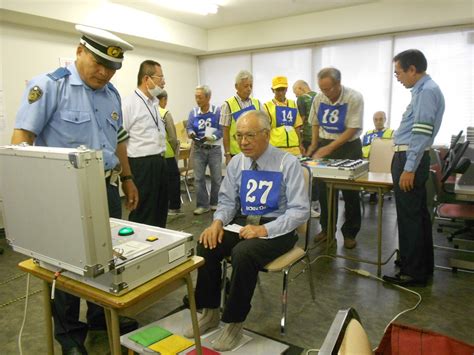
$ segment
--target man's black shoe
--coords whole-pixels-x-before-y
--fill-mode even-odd
[[[427,282],[422,280],[418,280],[408,275],[398,273],[393,276],[389,276],[385,275],[383,276],[383,280],[390,283],[401,286],[416,286],[425,287],[427,283]]]
[[[120,334],[125,334],[133,331],[137,329],[138,329],[139,325],[137,321],[134,319],[126,317],[119,317]],[[97,331],[98,330],[106,330],[106,324],[102,324],[104,325],[89,325],[89,330]]]
[[[87,355],[87,351],[78,347],[71,347],[73,348],[64,349],[62,350],[62,354],[65,355]]]

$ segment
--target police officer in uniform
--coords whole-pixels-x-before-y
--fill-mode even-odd
[[[82,34],[76,53],[76,63],[47,74],[40,75],[29,81],[18,112],[12,138],[12,144],[27,143],[42,146],[77,148],[80,144],[103,152],[109,212],[111,217],[121,218],[121,203],[116,180],[120,175],[128,209],[134,210],[138,203],[138,192],[132,179],[126,151],[127,132],[122,128],[122,115],[119,93],[109,81],[122,64],[124,51],[134,49],[131,45],[109,32],[95,28],[77,25],[76,29]],[[56,289],[53,307],[55,338],[62,345],[63,354],[87,354],[84,344],[88,329],[106,329],[103,308],[88,302],[87,324],[79,321],[80,298]],[[137,327],[136,321],[121,319],[121,330],[130,331]]]
[[[268,263],[291,249],[298,240],[294,230],[309,219],[309,199],[305,190],[303,174],[298,160],[295,156],[269,145],[270,126],[268,116],[263,112],[254,110],[245,113],[237,120],[236,137],[242,152],[231,159],[227,169],[227,174],[222,183],[219,193],[219,202],[212,224],[204,230],[199,239],[197,253],[205,258],[206,264],[199,269],[196,287],[196,302],[198,307],[204,310],[198,322],[201,334],[219,325],[219,315],[221,275],[221,262],[224,257],[232,255],[232,271],[229,296],[222,315],[222,320],[226,325],[212,346],[219,351],[226,351],[235,348],[242,336],[242,326],[251,308],[251,299],[256,285],[258,272]],[[223,227],[230,223],[235,223],[245,226],[237,233],[224,231]],[[188,337],[192,337],[192,326],[184,333]]]
[[[426,193],[426,184],[429,174],[430,159],[429,151],[440,128],[445,107],[444,97],[439,87],[426,72],[427,66],[427,60],[421,51],[414,49],[410,49],[397,54],[393,59],[395,76],[400,83],[407,88],[411,89],[412,98],[403,115],[400,125],[394,136],[394,154],[392,162],[392,176],[395,195],[399,237],[400,259],[400,271],[392,276],[385,275],[383,280],[396,284],[406,286],[424,286],[432,275],[434,268],[432,225],[427,205]]]

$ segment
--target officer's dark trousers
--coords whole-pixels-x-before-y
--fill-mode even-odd
[[[341,229],[344,238],[354,239],[359,231],[361,226],[361,212],[359,191],[342,190],[342,193],[345,204],[345,221]],[[357,139],[351,142],[347,142],[325,158],[338,159],[360,159],[362,156],[362,148],[360,139]],[[326,183],[319,179],[318,180],[319,198],[321,209],[320,223],[323,231],[327,231],[328,223],[328,207]],[[330,144],[333,140],[321,139],[320,140],[317,146],[322,147]],[[338,203],[337,198],[339,194],[337,189],[334,193],[336,197],[336,212],[335,216],[337,224],[338,208]]]
[[[139,203],[137,209],[131,212],[129,216],[130,221],[166,228],[168,209],[168,180],[166,163],[165,158],[160,155],[149,156],[136,158],[129,158],[130,167],[139,193]]]
[[[398,220],[399,241],[399,245],[401,261],[401,273],[412,277],[417,280],[424,282],[433,273],[434,265],[433,249],[432,226],[427,204],[426,189],[425,185],[428,179],[430,159],[429,152],[425,152],[415,173],[414,189],[408,192],[401,191],[399,184],[400,177],[404,169],[406,158],[406,152],[398,152],[394,154],[392,165],[392,175],[395,195],[397,216]]]
[[[179,170],[176,159],[173,157],[169,158],[166,158],[166,162],[168,174],[168,189],[169,205],[169,209],[173,209],[176,210],[181,208],[181,204],[180,179],[180,175]]]
[[[225,231],[222,243],[212,250],[204,248],[202,244],[198,244],[197,254],[205,258],[205,264],[198,269],[198,273],[195,296],[197,308],[216,308],[220,307],[221,294],[222,270],[221,261],[228,256],[232,256],[232,271],[229,294],[222,317],[222,321],[228,323],[244,322],[251,308],[251,301],[256,285],[258,273],[268,263],[291,249],[297,241],[297,237],[294,232],[271,239],[261,239],[257,238],[245,240],[239,238],[238,234]],[[233,223],[245,224],[238,220]]]
[[[97,329],[106,329],[105,315],[102,307],[90,302],[86,302],[88,307],[86,316],[87,320],[87,324],[79,321],[80,305],[80,298],[57,289],[55,291],[55,298],[52,303],[52,307],[54,322],[54,328],[55,338],[61,345],[64,351],[73,347],[78,347],[85,351],[84,344],[87,333],[89,327]],[[106,183],[109,213],[110,217],[121,218],[121,202],[117,186],[111,186],[107,178]]]

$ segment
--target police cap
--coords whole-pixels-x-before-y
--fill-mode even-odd
[[[124,56],[123,55],[126,50],[133,50],[133,46],[110,32],[97,28],[81,25],[76,25],[75,27],[78,32],[83,33],[79,42],[92,52],[98,62],[111,69],[117,70],[121,68]]]

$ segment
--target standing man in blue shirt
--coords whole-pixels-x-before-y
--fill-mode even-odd
[[[230,160],[219,194],[219,203],[212,224],[201,233],[196,254],[203,256],[206,262],[204,266],[199,268],[195,295],[198,308],[203,308],[203,313],[199,320],[200,335],[219,325],[219,315],[221,276],[221,262],[224,257],[232,256],[232,272],[229,295],[221,318],[226,325],[212,347],[219,351],[226,351],[235,347],[242,337],[242,326],[251,308],[251,301],[256,284],[258,273],[266,264],[290,250],[297,241],[296,228],[306,222],[309,217],[309,200],[300,163],[296,157],[269,144],[271,128],[269,118],[264,112],[252,110],[242,114],[238,119],[235,136],[241,152]],[[236,223],[243,226],[238,233],[223,230],[230,223]],[[186,337],[193,337],[192,327],[185,332]]]
[[[194,140],[192,152],[193,156],[195,179],[196,195],[197,197],[196,208],[193,213],[198,216],[211,210],[216,210],[218,201],[218,194],[222,178],[222,152],[221,148],[222,140],[222,129],[219,123],[220,114],[220,108],[210,104],[211,94],[210,88],[206,85],[202,85],[197,87],[195,91],[195,99],[198,106],[192,109],[189,115],[187,123],[187,133],[190,138]],[[211,181],[211,190],[209,196],[206,185],[206,177],[205,173],[207,165],[209,166]]]
[[[393,59],[395,76],[400,83],[407,88],[411,89],[412,98],[402,118],[399,129],[394,134],[394,148],[395,152],[392,163],[392,174],[398,220],[399,244],[401,261],[400,272],[393,276],[384,276],[384,280],[395,284],[407,286],[425,286],[434,269],[432,226],[426,199],[426,189],[425,184],[428,178],[430,161],[429,150],[440,127],[445,107],[444,97],[439,87],[426,72],[427,66],[427,60],[421,51],[414,49],[410,49],[397,54]]]
[[[103,152],[106,185],[109,213],[110,217],[121,218],[121,202],[116,181],[119,173],[121,178],[123,190],[126,196],[126,207],[131,210],[135,209],[138,203],[138,193],[132,178],[128,161],[126,147],[127,133],[122,127],[122,115],[119,93],[109,82],[117,70],[121,68],[124,51],[134,49],[131,45],[109,32],[90,27],[77,25],[76,29],[83,34],[76,51],[76,62],[65,68],[60,68],[51,73],[38,76],[29,81],[18,112],[11,144],[27,143],[42,146],[76,148],[81,145]],[[61,344],[63,354],[87,354],[84,344],[88,329],[106,329],[103,308],[88,301],[87,324],[79,321],[80,299],[56,288],[53,309],[55,338]],[[121,330],[129,332],[137,327],[136,321],[121,319]]]

